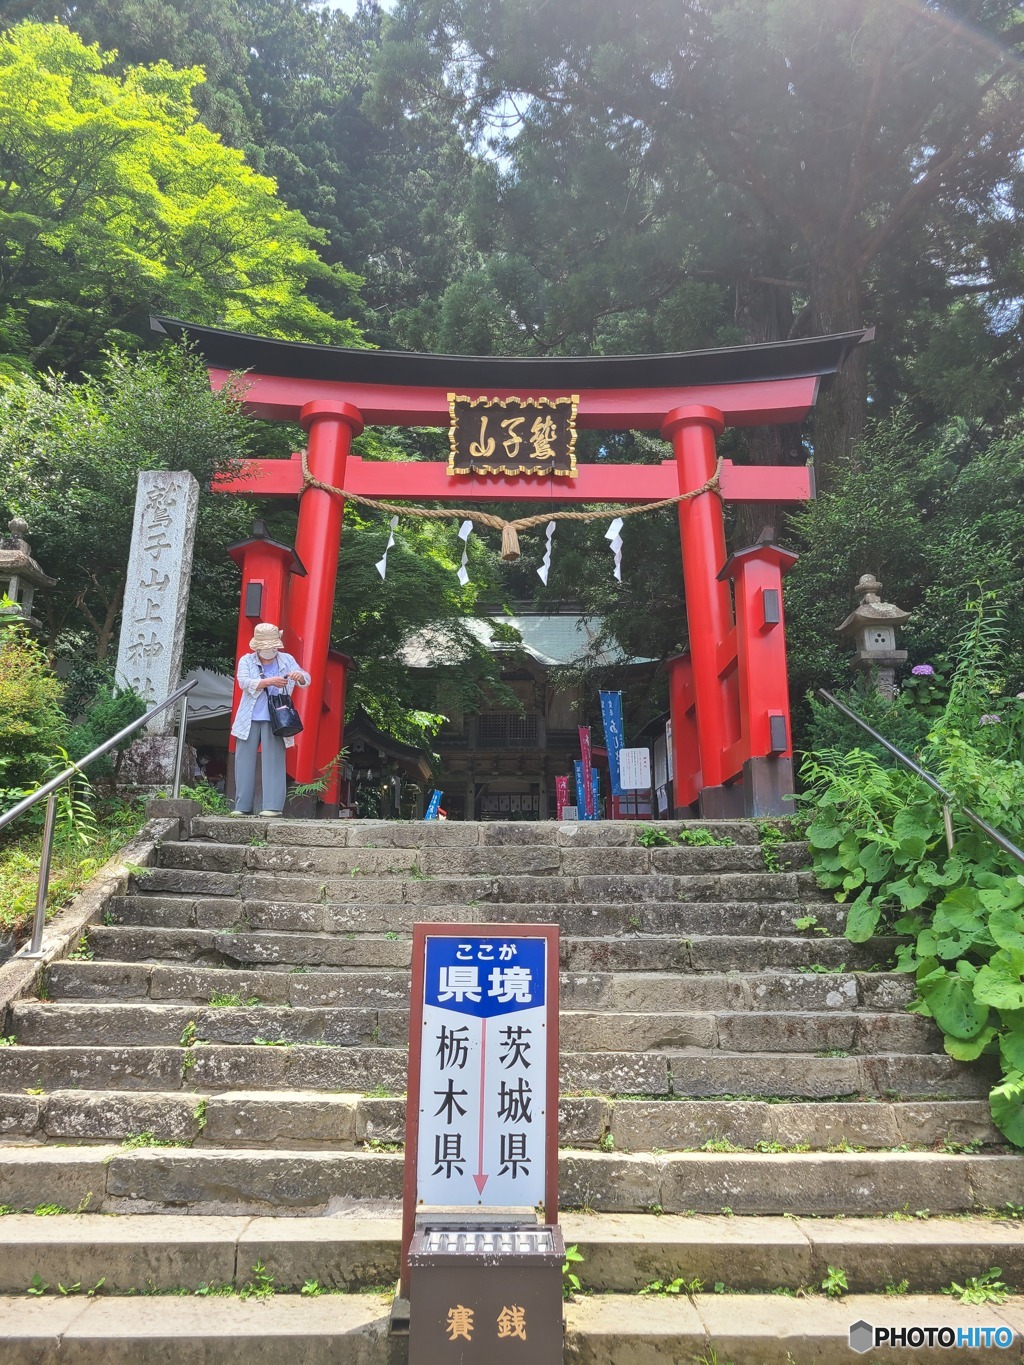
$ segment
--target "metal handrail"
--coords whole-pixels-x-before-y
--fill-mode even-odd
[[[199,679],[192,679],[169,695],[166,699],[121,730],[78,762],[47,782],[0,816],[0,830],[47,797],[47,802],[32,937],[28,948],[16,955],[23,958],[38,958],[42,956],[41,945],[44,926],[56,812],[56,796],[58,789],[90,763],[103,755],[141,728],[149,724],[154,717],[181,701],[172,791],[172,798],[177,799],[180,793],[182,760],[184,752],[189,693],[198,683]]]
[[[960,801],[923,768],[895,746],[853,711],[824,689],[818,689],[819,695],[859,726],[902,764],[941,796],[943,803],[943,818],[947,848],[952,854],[955,838],[952,823],[951,807],[955,805],[961,815],[980,830],[1003,850],[1024,864],[1024,851]]]

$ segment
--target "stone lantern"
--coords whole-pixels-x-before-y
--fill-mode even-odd
[[[35,588],[53,586],[57,581],[46,575],[31,556],[29,543],[24,538],[29,527],[21,518],[15,517],[8,524],[9,536],[0,537],[0,592],[10,599],[12,605],[0,610],[0,617],[20,619],[34,629],[40,629],[40,623],[31,615]]]
[[[907,651],[896,649],[896,628],[906,623],[911,615],[891,603],[883,602],[879,595],[882,585],[872,574],[865,574],[860,579],[854,591],[860,595],[860,603],[836,630],[837,635],[853,637],[857,651],[851,666],[860,671],[874,673],[878,692],[889,701],[894,698],[896,666],[906,661]]]

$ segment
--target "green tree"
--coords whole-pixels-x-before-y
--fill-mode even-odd
[[[99,343],[141,328],[149,310],[171,310],[192,320],[294,338],[360,345],[359,329],[328,311],[338,301],[350,303],[356,278],[318,255],[321,234],[277,197],[274,185],[199,122],[191,96],[203,76],[197,68],[176,71],[164,61],[110,75],[110,60],[63,26],[25,23],[0,36],[0,321],[9,336],[22,329],[31,362],[79,366],[92,358]]]
[[[371,339],[381,344],[429,348],[436,301],[448,284],[480,261],[467,245],[462,212],[465,185],[473,162],[455,126],[447,103],[427,104],[417,98],[378,100],[377,87],[391,78],[381,70],[382,11],[376,3],[364,3],[353,17],[309,0],[76,0],[56,7],[58,17],[88,42],[112,51],[114,72],[163,59],[178,67],[202,66],[206,78],[192,93],[203,123],[239,150],[256,170],[275,178],[281,198],[327,236],[319,250],[325,262],[352,264],[366,280],[361,301],[343,296],[341,303],[363,322]],[[54,16],[52,0],[23,0],[15,13],[42,21]]]
[[[67,721],[61,706],[61,684],[49,669],[44,652],[25,627],[0,617],[0,790],[0,809],[13,804],[21,789],[30,788],[42,779],[59,746],[66,742]]]
[[[390,39],[408,74],[427,71],[462,102],[467,133],[499,154],[490,224],[497,259],[491,279],[513,285],[523,339],[538,349],[607,349],[609,319],[628,318],[611,335],[641,337],[646,313],[672,318],[683,282],[719,281],[735,298],[734,318],[750,339],[851,330],[880,313],[899,320],[875,295],[877,286],[922,281],[947,304],[955,296],[999,302],[1019,297],[1020,254],[1013,227],[1020,186],[1019,150],[1024,123],[1020,12],[1012,0],[965,0],[925,5],[893,5],[883,0],[683,0],[647,0],[637,9],[594,0],[501,0],[403,0]],[[851,449],[866,413],[867,359],[860,353],[822,400],[812,430],[822,488]],[[1018,330],[1002,325],[1003,353],[1016,354]]]
[[[236,593],[233,567],[225,556],[226,545],[247,535],[250,510],[242,501],[208,493],[205,487],[215,472],[248,455],[260,428],[243,414],[231,392],[211,393],[203,365],[181,348],[169,347],[133,358],[110,353],[100,373],[76,384],[52,375],[0,387],[0,505],[28,521],[33,552],[59,585],[39,595],[51,652],[63,633],[88,630],[96,658],[105,660],[116,637],[132,531],[137,473],[149,469],[188,469],[196,476],[202,489],[189,620],[188,662],[222,661],[233,654]]]

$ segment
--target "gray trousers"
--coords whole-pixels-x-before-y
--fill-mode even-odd
[[[252,721],[248,738],[236,740],[234,773],[235,783],[234,809],[248,813],[253,811],[254,805],[257,752],[261,748],[262,809],[279,811],[283,810],[287,789],[285,762],[285,748],[283,740],[273,734],[269,721]]]

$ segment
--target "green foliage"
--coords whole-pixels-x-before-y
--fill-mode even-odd
[[[133,1150],[143,1148],[178,1147],[189,1146],[191,1142],[158,1138],[151,1131],[144,1131],[139,1133],[127,1136],[120,1144],[122,1148]]]
[[[62,25],[23,23],[0,35],[0,114],[8,172],[0,190],[0,304],[30,336],[32,363],[88,364],[102,343],[124,336],[151,311],[169,311],[192,320],[298,339],[361,344],[360,330],[326,312],[316,294],[355,288],[355,279],[319,256],[323,235],[277,197],[275,182],[257,172],[199,121],[192,96],[203,75],[197,67],[176,70],[164,60],[112,74],[110,58]]]
[[[68,903],[100,866],[137,833],[146,820],[141,805],[114,802],[100,804],[97,815],[97,828],[86,853],[77,830],[62,819],[58,824],[54,844],[47,903],[47,918]],[[22,821],[17,821],[0,848],[0,934],[14,933],[19,936],[26,930],[34,910],[42,836],[36,827],[21,832]]]
[[[843,1268],[828,1265],[826,1274],[821,1284],[821,1288],[829,1298],[839,1298],[849,1290],[846,1272]]]
[[[61,706],[61,684],[51,671],[42,648],[23,625],[5,622],[0,617],[0,783],[5,790],[0,790],[0,809],[9,808],[41,782],[57,749],[67,738],[67,721]]]
[[[562,1266],[563,1288],[563,1299],[571,1298],[574,1293],[578,1293],[581,1288],[581,1280],[572,1268],[586,1260],[575,1244],[566,1248],[565,1259]]]
[[[961,1303],[979,1305],[989,1303],[1000,1304],[1005,1303],[1009,1295],[1006,1284],[998,1278],[1002,1272],[999,1267],[993,1267],[978,1277],[967,1277],[963,1285],[954,1282],[941,1291],[945,1294],[957,1298]]]
[[[266,1299],[273,1296],[276,1291],[275,1277],[262,1261],[257,1261],[251,1268],[251,1279],[246,1282],[239,1291],[239,1297],[245,1299],[251,1298],[260,1299]]]
[[[780,846],[786,842],[788,836],[781,826],[771,820],[758,820],[757,825],[757,831],[763,860],[767,871],[774,872],[781,870],[781,865],[779,851]]]
[[[171,346],[134,359],[110,352],[96,375],[75,384],[53,375],[0,389],[0,438],[6,455],[0,466],[0,506],[28,521],[34,554],[62,587],[40,594],[40,608],[51,644],[71,664],[71,703],[77,711],[95,695],[92,684],[112,681],[95,663],[106,658],[113,642],[124,589],[139,472],[158,469],[190,470],[201,486],[185,666],[233,657],[234,624],[222,605],[237,591],[237,575],[223,548],[248,534],[250,511],[238,501],[206,492],[214,473],[249,455],[258,429],[243,413],[236,394],[211,392],[205,367],[185,350]]]
[[[705,1284],[700,1278],[693,1278],[688,1280],[683,1277],[678,1277],[670,1280],[654,1279],[639,1290],[640,1295],[652,1295],[663,1297],[683,1294],[688,1296],[702,1292]]]
[[[1024,491],[1024,428],[1016,418],[995,429],[955,419],[938,428],[922,429],[905,406],[869,424],[851,459],[839,468],[830,493],[789,515],[789,533],[801,545],[801,557],[786,584],[787,632],[794,697],[831,683],[845,688],[849,675],[850,645],[835,635],[835,627],[852,608],[854,585],[867,567],[883,582],[885,596],[913,614],[902,638],[914,662],[934,667],[932,678],[903,677],[896,706],[888,709],[867,684],[854,689],[849,705],[906,753],[919,752],[944,706],[955,661],[954,645],[962,630],[964,595],[979,583],[1005,606],[1005,626],[1000,663],[1005,692],[1017,692],[1024,683],[1024,601],[1018,587],[1024,575],[1024,540],[1019,533],[1020,506]],[[871,747],[833,708],[809,707],[803,747],[809,749]]]
[[[145,713],[147,703],[132,690],[103,685],[86,706],[82,720],[70,729],[66,750],[72,762],[77,762]],[[134,735],[112,751],[114,759],[109,754],[91,764],[88,770],[90,781],[102,773],[113,771],[116,759],[132,742]]]
[[[180,798],[195,801],[202,807],[204,814],[218,815],[227,814],[230,810],[230,803],[225,796],[207,783],[201,781],[193,785],[182,784],[180,790]]]
[[[728,836],[718,835],[706,828],[684,829],[674,833],[656,825],[654,826],[641,826],[637,834],[637,844],[646,848],[672,846],[701,847],[721,847],[734,846],[734,840]]]
[[[1011,1142],[1024,1146],[1024,880],[1019,864],[974,827],[959,820],[954,854],[946,847],[940,798],[901,766],[885,768],[869,754],[856,750],[806,755],[801,768],[811,817],[807,830],[819,883],[849,905],[845,934],[852,942],[865,942],[877,935],[902,934],[911,940],[897,951],[898,970],[914,974],[917,994],[913,1010],[932,1018],[944,1036],[946,1053],[966,1063],[984,1054],[998,1056],[1003,1076],[989,1099],[994,1122]],[[1000,617],[983,601],[970,604],[968,622],[960,642],[947,705],[932,730],[922,761],[958,800],[1019,843],[1024,829],[1024,761],[1007,755],[1003,727],[1016,734],[1018,697],[998,703],[1006,722],[987,724],[999,678],[1002,631]]]

